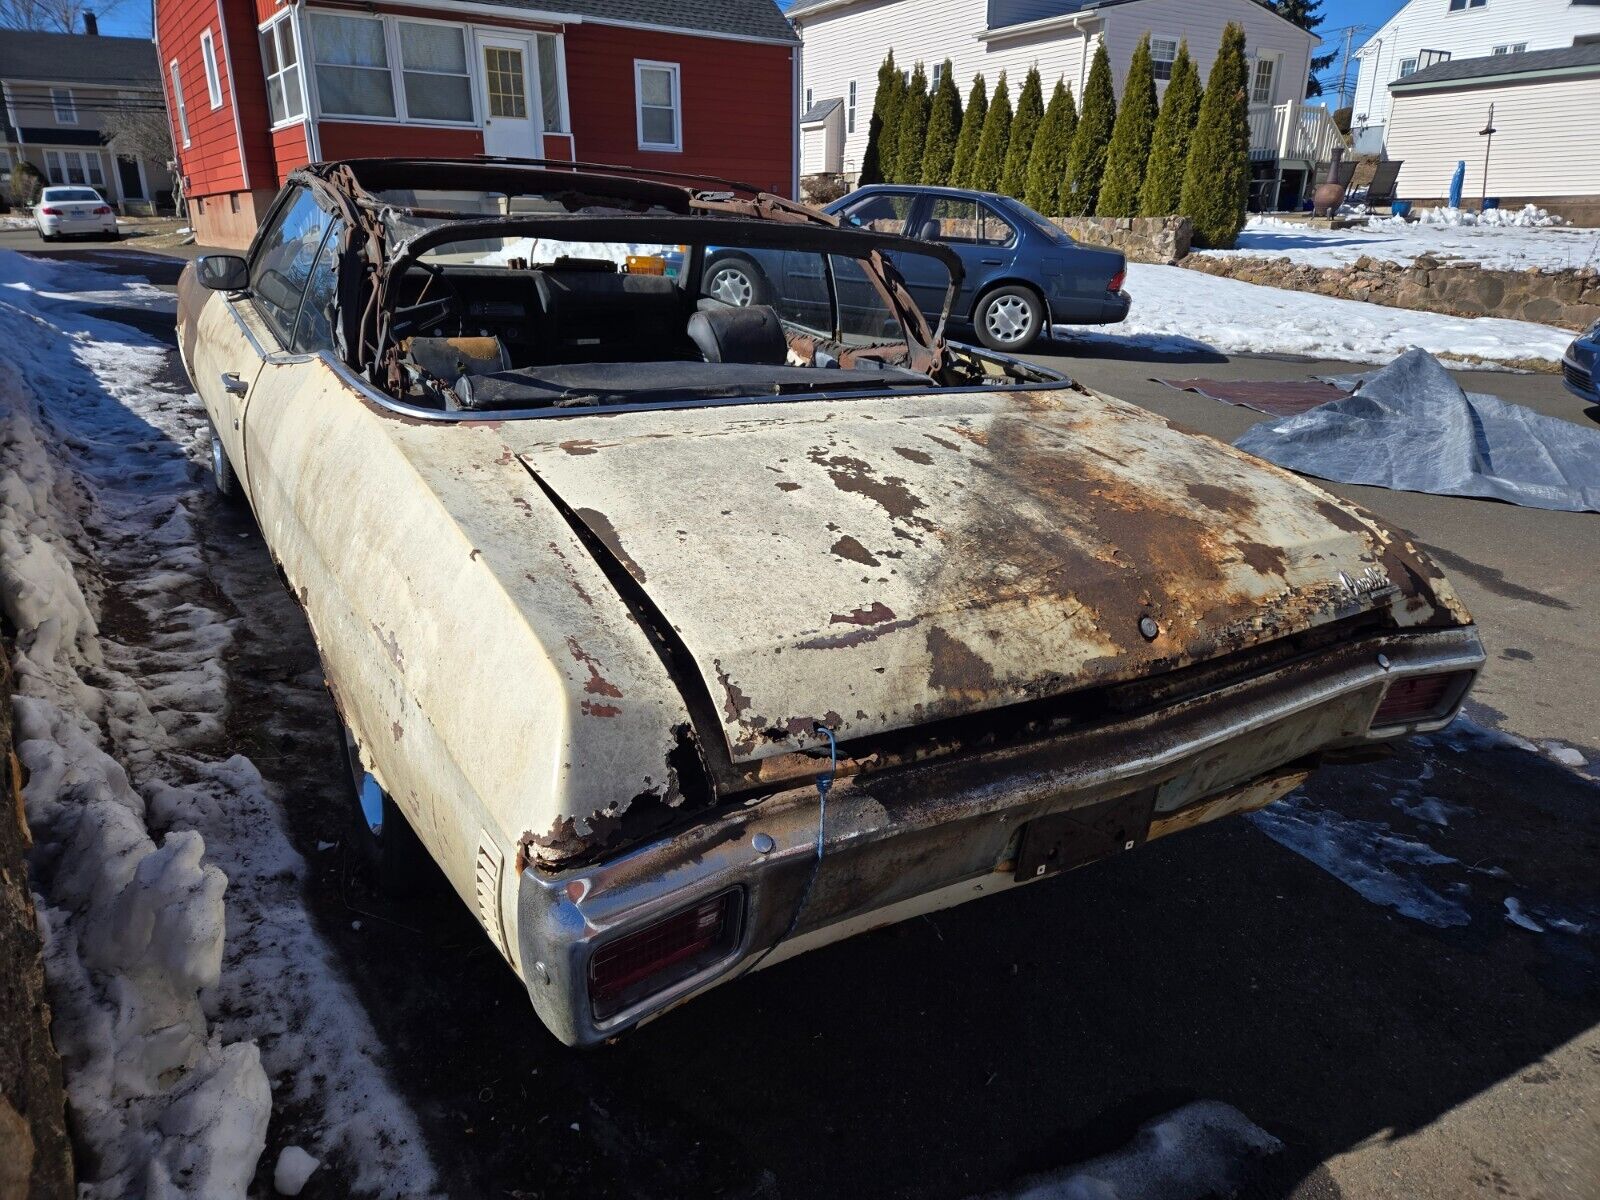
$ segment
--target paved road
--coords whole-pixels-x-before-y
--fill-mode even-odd
[[[1315,1198],[1518,1196],[1594,1200],[1600,1179],[1600,966],[1593,929],[1600,928],[1600,786],[1525,749],[1485,739],[1431,739],[1383,763],[1322,773],[1288,817],[1346,864],[1363,864],[1365,895],[1246,820],[1219,823],[1049,882],[830,947],[721,989],[597,1053],[572,1054],[543,1034],[519,986],[454,899],[397,906],[373,898],[337,847],[344,821],[331,712],[317,682],[316,650],[244,513],[216,504],[205,523],[208,562],[219,594],[239,615],[230,726],[219,750],[247,752],[285,797],[294,839],[314,866],[312,907],[382,1036],[454,1195],[545,1197],[964,1197],[1126,1145],[1141,1122],[1192,1099],[1224,1100],[1284,1141],[1284,1151],[1254,1166],[1247,1195]],[[1596,612],[1583,580],[1600,516],[1573,518],[1475,502],[1350,490],[1446,553],[1496,652],[1485,695],[1512,729],[1584,743],[1593,739]],[[1298,377],[1323,366],[1262,360],[1156,364],[1100,358],[1067,362],[1077,377],[1211,432],[1233,437],[1253,415],[1140,382],[1158,373]],[[1550,380],[1495,376],[1489,389],[1557,411],[1563,402]],[[1442,907],[1438,924],[1406,916],[1378,902],[1380,887]],[[260,1183],[281,1145],[307,1136],[294,1111],[277,1113]],[[338,1170],[314,1175],[306,1196],[338,1195]],[[1423,844],[1445,862],[1402,862]],[[1507,921],[1508,901],[1543,931]]]

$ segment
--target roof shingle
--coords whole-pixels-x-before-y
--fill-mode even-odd
[[[1462,59],[1453,59],[1433,65],[1396,80],[1390,85],[1392,89],[1406,89],[1422,86],[1538,72],[1600,66],[1600,43],[1585,43],[1553,50],[1523,52]]]
[[[601,21],[609,20],[634,25],[646,25],[707,32],[724,36],[793,42],[798,40],[789,22],[773,0],[485,0],[490,3],[512,8],[530,8],[549,13],[568,13]]]
[[[0,31],[0,80],[100,84],[112,87],[159,87],[160,75],[154,43],[147,39],[24,31]]]

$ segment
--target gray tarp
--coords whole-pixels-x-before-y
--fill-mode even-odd
[[[1493,498],[1524,506],[1567,511],[1600,511],[1600,429],[1575,425],[1487,395],[1466,393],[1430,353],[1414,348],[1378,372],[1328,381],[1356,393],[1293,417],[1256,424],[1234,443],[1237,447],[1289,469],[1328,480],[1428,493]]]

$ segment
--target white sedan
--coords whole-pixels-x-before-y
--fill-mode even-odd
[[[84,186],[52,186],[44,189],[34,209],[34,217],[42,240],[51,241],[61,236],[84,235],[97,235],[116,238],[119,234],[115,212],[95,189]]]

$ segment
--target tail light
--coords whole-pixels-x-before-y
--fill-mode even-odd
[[[1117,293],[1121,291],[1126,279],[1126,267],[1111,278],[1107,286],[1108,292]]]
[[[688,977],[732,952],[738,941],[741,893],[735,888],[681,910],[599,947],[590,959],[589,992],[596,1020],[602,1020]]]
[[[1404,725],[1441,717],[1452,709],[1471,680],[1471,672],[1448,672],[1402,677],[1391,683],[1371,722],[1373,728]]]
[[[109,215],[113,210],[108,206],[102,205],[93,210],[96,215]]]
[[[50,207],[45,207],[40,210],[43,215],[57,216],[61,215],[61,210]]]

